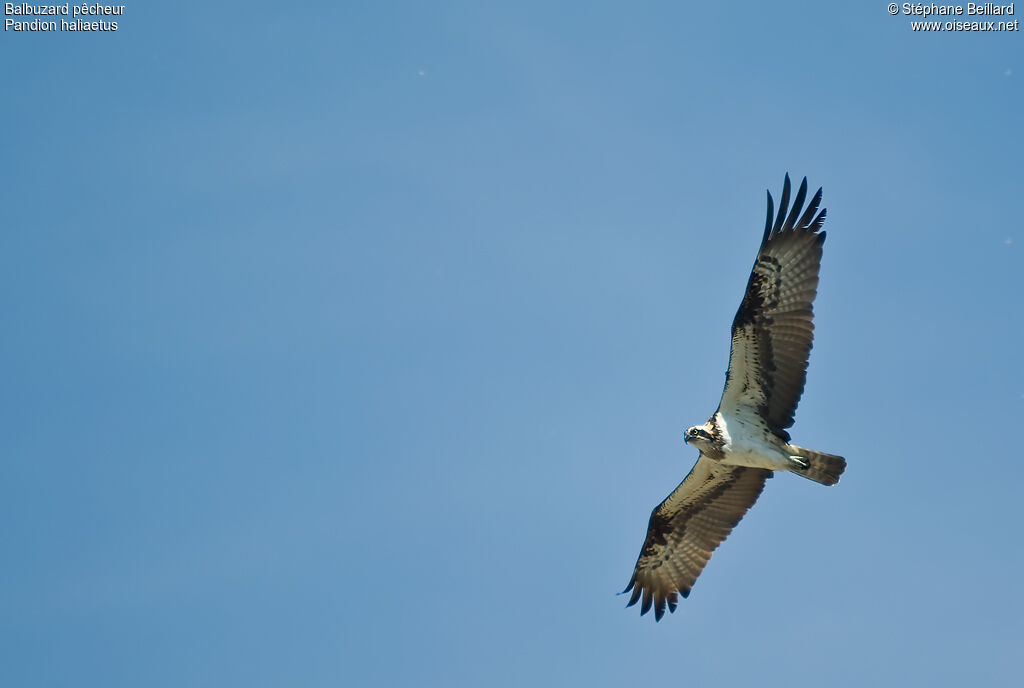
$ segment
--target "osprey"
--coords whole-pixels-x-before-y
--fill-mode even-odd
[[[768,193],[765,230],[743,299],[733,322],[730,359],[723,394],[718,408],[707,423],[687,429],[683,440],[699,449],[698,461],[682,482],[651,514],[646,538],[631,580],[623,593],[633,591],[627,607],[642,599],[641,616],[654,607],[656,620],[676,609],[679,593],[685,598],[713,553],[757,499],[774,471],[789,471],[824,485],[836,485],[846,465],[844,458],[791,445],[788,430],[794,422],[794,414],[805,384],[807,362],[813,339],[812,305],[816,294],[825,232],[821,230],[827,211],[818,211],[822,193],[820,188],[803,210],[808,185],[805,177],[789,210],[791,184],[787,173],[777,215],[773,211],[773,197]]]

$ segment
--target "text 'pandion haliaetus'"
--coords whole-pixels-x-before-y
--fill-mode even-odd
[[[816,452],[789,443],[796,407],[803,391],[813,335],[813,302],[816,295],[825,231],[820,231],[827,211],[818,211],[822,193],[820,188],[803,211],[808,182],[804,178],[789,210],[791,184],[787,173],[777,215],[773,213],[773,200],[770,193],[763,239],[741,304],[733,322],[731,352],[724,391],[717,411],[707,423],[687,429],[684,440],[700,449],[699,460],[680,485],[652,512],[644,544],[625,594],[632,589],[629,607],[642,598],[641,615],[654,608],[656,620],[676,608],[679,594],[686,598],[712,554],[758,498],[773,471],[790,471],[824,485],[835,485],[847,464],[842,457]]]

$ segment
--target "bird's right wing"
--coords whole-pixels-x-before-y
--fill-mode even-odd
[[[657,621],[663,616],[667,604],[670,612],[676,609],[679,594],[686,597],[714,551],[759,497],[772,471],[764,469],[725,466],[702,455],[694,467],[678,487],[652,512],[646,538],[632,577],[624,592],[634,590],[627,606],[632,606],[642,597],[641,615],[645,614],[653,605]]]

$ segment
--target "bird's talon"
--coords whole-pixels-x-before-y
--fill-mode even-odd
[[[794,455],[790,455],[789,460],[796,465],[799,470],[806,470],[810,468],[810,462],[802,457]]]

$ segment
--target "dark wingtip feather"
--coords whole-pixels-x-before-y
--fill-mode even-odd
[[[820,204],[822,196],[822,189],[820,186],[819,188],[811,200],[806,210],[797,223],[797,227],[803,228],[808,226],[814,218]]]
[[[623,591],[616,594],[621,595],[626,593],[630,591],[634,586],[636,581],[636,577],[635,572],[631,577],[629,582]]]
[[[796,196],[793,202],[791,210],[783,226],[783,231],[788,231],[792,230],[799,214],[803,206],[803,203],[806,197],[807,187],[807,178],[804,177],[799,188]]]
[[[786,172],[779,204],[773,220],[773,205],[770,191],[768,195],[769,201],[765,235],[761,243],[764,243],[769,239],[770,235],[793,230],[806,230],[812,232],[816,232],[820,230],[825,219],[826,212],[823,208],[819,214],[818,209],[821,202],[823,190],[819,187],[805,209],[803,205],[807,194],[807,178],[803,177],[792,204],[790,204],[791,180]]]
[[[651,590],[644,590],[643,600],[641,606],[641,616],[647,613],[651,608],[653,601],[653,596]]]
[[[827,209],[822,209],[818,215],[810,225],[809,227],[812,231],[816,231],[820,230],[826,218],[827,213]]]
[[[784,180],[784,185],[782,194],[779,205],[778,213],[775,220],[773,231],[777,232],[781,230],[784,218],[788,209],[791,187],[790,176],[786,173]]]
[[[642,590],[642,586],[636,586],[630,599],[626,606],[627,608],[635,605],[640,597]]]

